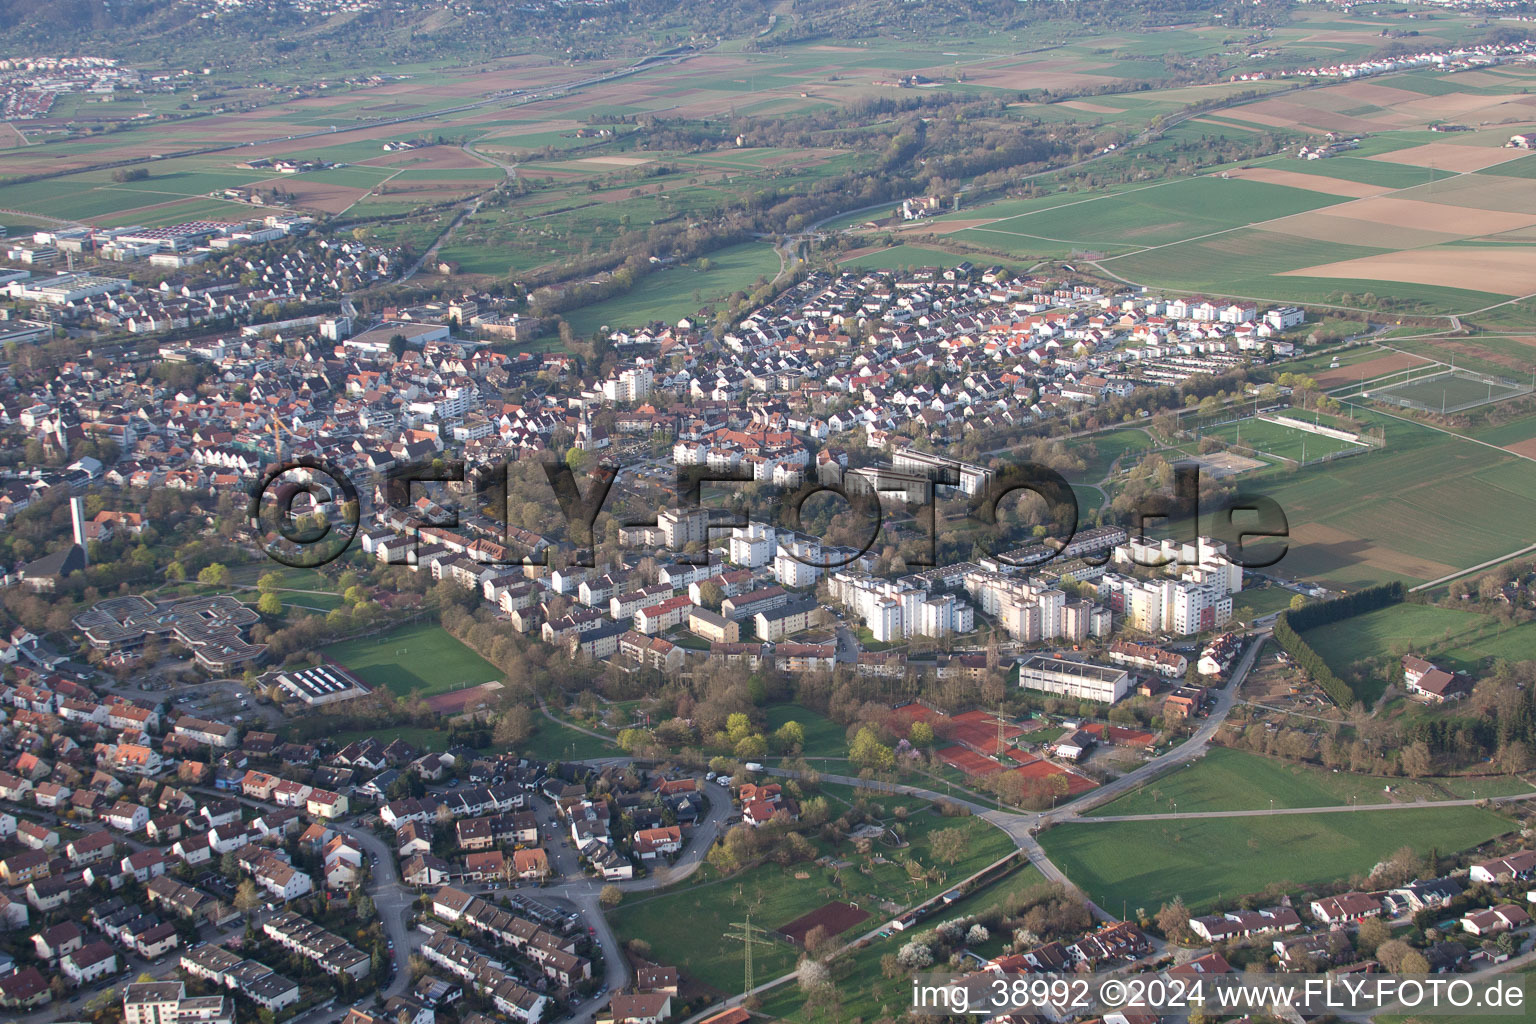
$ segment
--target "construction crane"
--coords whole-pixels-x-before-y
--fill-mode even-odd
[[[275,410],[269,411],[270,419],[270,425],[267,431],[273,436],[276,452],[275,457],[277,462],[281,462],[283,455],[283,433],[287,433],[292,438],[293,432],[277,418]]]

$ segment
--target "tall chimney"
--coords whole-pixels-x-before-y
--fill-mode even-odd
[[[89,556],[85,528],[85,510],[83,497],[71,497],[70,506],[74,540],[76,544],[80,546],[85,556],[86,564],[89,565]]]

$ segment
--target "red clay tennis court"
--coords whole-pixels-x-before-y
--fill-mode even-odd
[[[952,746],[938,751],[938,757],[947,764],[971,776],[985,776],[1004,770],[998,763],[967,748],[959,746]]]

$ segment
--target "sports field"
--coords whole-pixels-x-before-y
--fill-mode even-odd
[[[1247,488],[1276,500],[1285,512],[1290,528],[1289,550],[1277,568],[1288,575],[1324,579],[1347,588],[1394,580],[1422,582],[1504,555],[1527,543],[1511,536],[1509,524],[1525,521],[1536,498],[1536,465],[1493,448],[1356,406],[1352,414],[1369,426],[1384,428],[1386,445],[1378,452],[1295,471],[1278,467],[1249,476]]]
[[[1452,412],[1505,399],[1522,393],[1522,388],[1509,384],[1485,380],[1475,376],[1454,372],[1446,372],[1380,388],[1371,388],[1365,393],[1368,397],[1392,404],[1433,411]]]
[[[1367,804],[1471,797],[1474,788],[1479,796],[1493,796],[1532,791],[1530,786],[1513,777],[1498,776],[1475,779],[1384,779],[1304,765],[1223,747],[1214,747],[1202,758],[1156,778],[1134,791],[1084,813],[1089,817],[1190,812],[1338,806],[1353,802]]]
[[[344,666],[373,687],[386,687],[401,696],[420,690],[426,696],[500,679],[499,671],[439,626],[427,622],[402,627],[385,634],[346,641],[322,648],[320,653]]]
[[[1197,913],[1216,901],[1259,892],[1270,884],[1299,887],[1364,873],[1405,845],[1422,855],[1432,848],[1444,854],[1476,846],[1516,827],[1507,819],[1478,807],[1454,807],[1241,817],[1068,824],[1045,831],[1039,840],[1052,860],[1102,908],[1117,915],[1140,907],[1152,911],[1178,895]]]
[[[1203,434],[1243,448],[1251,448],[1262,454],[1297,463],[1308,463],[1340,452],[1362,449],[1364,445],[1311,432],[1268,420],[1253,418],[1246,419],[1205,430]]]

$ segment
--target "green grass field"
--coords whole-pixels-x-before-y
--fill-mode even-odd
[[[869,945],[839,958],[831,964],[833,980],[842,998],[841,1011],[850,1019],[872,1020],[890,1016],[904,997],[910,1005],[910,994],[906,979],[889,980],[881,973],[880,960],[884,955],[896,952],[909,940],[910,932],[892,932],[886,939],[876,938]],[[980,913],[1015,894],[1020,894],[1045,882],[1036,868],[1027,864],[995,883],[965,897],[924,923],[925,928]],[[785,984],[764,995],[761,1012],[774,1018],[813,1024],[823,1019],[807,1011],[803,994],[795,984]],[[1008,936],[995,934],[977,950],[981,955],[998,955]]]
[[[1479,796],[1494,796],[1531,791],[1531,787],[1514,777],[1438,780],[1384,779],[1292,763],[1224,747],[1214,747],[1201,759],[1167,773],[1128,793],[1087,813],[1093,817],[1173,813],[1213,811],[1256,810],[1283,808],[1342,806],[1351,801],[1362,804],[1464,798],[1475,788]]]
[[[1121,459],[1121,470],[1131,466],[1143,454],[1154,447],[1154,443],[1145,431],[1139,428],[1125,427],[1093,434],[1066,442],[1068,449],[1084,458],[1085,468],[1081,473],[1067,474],[1075,481],[1096,484],[1110,473],[1115,460]]]
[[[1475,612],[1406,603],[1400,603],[1359,616],[1306,631],[1305,638],[1336,672],[1344,672],[1357,662],[1376,657],[1383,663],[1415,650],[1449,671],[1464,671],[1475,676],[1486,669],[1496,660],[1528,660],[1536,656],[1536,622],[1503,626],[1496,617]],[[1357,690],[1363,700],[1373,700],[1385,686],[1384,674],[1377,673],[1375,689]]]
[[[791,719],[796,722],[805,730],[805,742],[802,754],[807,757],[836,757],[847,756],[848,745],[844,728],[819,713],[795,704],[782,704],[766,707],[767,731],[772,732]]]
[[[778,273],[779,258],[771,246],[760,242],[748,242],[713,251],[705,257],[708,265],[698,260],[657,271],[641,280],[630,292],[568,313],[566,317],[578,337],[586,337],[605,324],[616,329],[638,327],[656,319],[672,323],[684,317],[697,316],[701,307],[718,306],[734,291],[751,289],[759,279],[770,279]]]
[[[1263,419],[1247,418],[1234,423],[1223,425],[1205,430],[1203,435],[1217,438],[1227,443],[1256,450],[1261,453],[1296,462],[1309,462],[1344,451],[1359,450],[1365,446],[1319,434],[1313,433]]]
[[[1422,854],[1433,848],[1444,854],[1472,847],[1513,829],[1512,821],[1474,806],[1244,817],[1070,824],[1047,830],[1039,839],[1053,861],[1103,908],[1117,915],[1141,907],[1151,911],[1178,895],[1197,912],[1217,901],[1260,891],[1272,883],[1302,887],[1365,873],[1404,845]]]
[[[1288,608],[1294,592],[1279,586],[1266,584],[1262,586],[1246,588],[1234,597],[1234,617],[1240,620],[1248,620]]]
[[[553,722],[541,715],[535,717],[535,733],[516,752],[540,760],[565,760],[609,756],[613,751],[613,745],[564,724]]]
[[[900,244],[842,261],[838,264],[844,268],[854,270],[891,270],[927,266],[950,267],[962,261],[965,257],[933,248],[907,244]]]
[[[401,627],[385,634],[346,641],[322,648],[320,653],[344,666],[372,686],[383,686],[400,696],[420,689],[427,696],[499,679],[500,672],[439,626],[431,623],[420,623]]]
[[[439,752],[447,749],[448,733],[446,729],[435,729],[407,726],[398,726],[379,729],[363,729],[346,731],[329,734],[326,738],[339,747],[363,739],[374,738],[387,743],[399,738],[423,751]]]
[[[1133,244],[1151,246],[1180,241],[1206,234],[1337,204],[1339,198],[1321,193],[1247,180],[1201,177],[1172,180],[1124,192],[1094,195],[1052,209],[1026,213],[987,225],[986,230],[1086,246]]]
[[[624,902],[609,918],[622,941],[640,937],[650,943],[655,960],[680,966],[685,973],[720,992],[740,992],[743,975],[742,945],[722,940],[721,936],[751,908],[754,925],[771,931],[833,900],[856,902],[867,909],[874,898],[886,898],[909,906],[942,891],[943,884],[913,883],[895,862],[873,865],[868,875],[851,867],[835,873],[831,868],[806,863],[787,867],[766,863],[723,879],[707,864],[681,887],[659,895]],[[928,849],[933,831],[962,826],[974,836],[964,858],[953,865],[942,865],[948,883],[967,877],[1008,853],[1012,846],[1005,834],[980,818],[947,819],[923,812],[908,819],[908,850],[887,852],[889,857],[902,852],[925,864],[933,863]],[[759,980],[792,970],[799,951],[783,940],[770,936],[770,941],[753,946],[754,969]],[[847,940],[877,925],[885,915],[876,908],[869,919],[843,935]],[[867,859],[851,853],[860,864]]]
[[[1536,498],[1536,464],[1469,441],[1355,406],[1354,416],[1385,429],[1386,446],[1379,452],[1295,471],[1280,468],[1258,471],[1244,478],[1245,489],[1273,498],[1286,513],[1291,533],[1290,548],[1277,568],[1286,574],[1323,579],[1348,589],[1391,580],[1423,582],[1508,553],[1526,543],[1511,535],[1509,524],[1525,521]]]
[[[1453,410],[1476,403],[1485,403],[1513,396],[1519,393],[1517,389],[1489,383],[1457,373],[1448,373],[1382,388],[1370,388],[1370,397],[1394,404],[1393,399],[1401,399],[1427,407],[1432,411],[1444,409]]]

